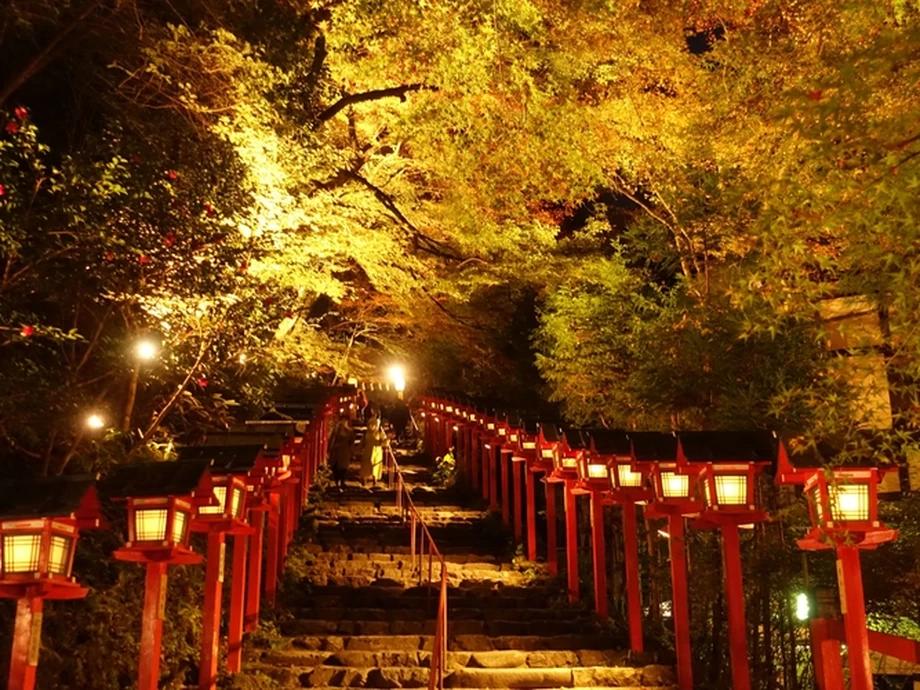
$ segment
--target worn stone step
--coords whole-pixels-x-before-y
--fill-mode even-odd
[[[654,655],[644,654],[639,658],[631,658],[629,652],[616,650],[575,650],[530,652],[514,650],[492,651],[448,651],[448,667],[453,668],[550,668],[604,666],[644,666],[655,661]],[[355,667],[411,666],[430,667],[431,652],[417,650],[407,651],[335,651],[307,650],[290,647],[268,651],[262,650],[249,650],[245,659],[271,665],[313,667],[321,665]]]
[[[282,623],[281,630],[284,635],[345,635],[432,634],[435,628],[435,620],[355,620],[299,619]],[[448,631],[450,635],[486,635],[491,637],[512,636],[521,636],[535,633],[547,635],[574,634],[591,630],[591,622],[584,620],[569,620],[535,619],[526,621],[520,620],[492,620],[456,619],[452,620],[448,616]]]
[[[673,673],[665,666],[648,666],[639,668],[621,667],[515,668],[476,668],[464,667],[447,670],[444,680],[445,687],[458,688],[567,688],[628,687],[659,688],[670,687],[673,683]],[[255,663],[248,666],[249,672],[259,670],[288,686],[301,687],[421,688],[428,685],[430,669],[419,666],[338,667],[334,666],[281,666],[273,664]]]
[[[507,650],[530,652],[548,651],[595,650],[621,649],[625,641],[607,633],[581,634],[568,635],[518,636],[454,635],[448,639],[448,650],[460,652],[473,652]],[[330,651],[395,652],[430,651],[433,644],[433,635],[396,634],[384,635],[309,635],[290,637],[287,642],[288,647],[311,651]]]
[[[328,608],[347,607],[385,609],[421,608],[425,609],[437,602],[437,591],[432,591],[430,596],[378,596],[359,590],[350,595],[306,594],[302,599],[302,608]],[[569,611],[569,608],[556,609],[547,607],[547,597],[502,596],[486,593],[480,596],[467,596],[451,591],[448,595],[450,610],[457,611],[467,609],[475,611],[500,609],[509,611],[521,609],[541,609],[551,611]]]
[[[290,610],[296,620],[361,620],[365,621],[426,620],[433,618],[437,605],[437,599],[433,598],[428,606],[390,608],[340,607],[296,607]],[[447,620],[518,621],[547,620],[563,621],[588,618],[584,612],[576,609],[557,609],[520,608],[514,609],[486,608],[465,608],[449,607]]]

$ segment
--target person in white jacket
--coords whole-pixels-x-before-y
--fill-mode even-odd
[[[361,460],[361,475],[363,483],[370,479],[374,487],[382,475],[384,462],[384,450],[389,444],[389,439],[381,425],[379,417],[373,413],[367,423],[367,430],[365,434]]]

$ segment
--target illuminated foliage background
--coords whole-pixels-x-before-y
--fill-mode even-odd
[[[409,362],[415,383],[496,395],[516,403],[546,397],[575,422],[637,428],[777,427],[813,438],[847,434],[880,414],[858,391],[848,365],[868,352],[881,358],[881,382],[896,445],[908,441],[917,421],[920,143],[916,91],[920,75],[920,11],[916,0],[681,0],[465,0],[10,0],[0,24],[0,463],[8,476],[88,471],[136,457],[158,457],[174,438],[264,404],[279,384],[373,374],[394,357]],[[782,562],[782,529],[763,529],[755,538],[763,583],[750,605],[766,617],[754,665],[767,689],[796,676],[794,660],[773,675],[774,644],[795,642],[779,611],[797,576]],[[855,297],[875,319],[877,338],[831,353],[823,302]],[[97,578],[107,595],[87,603],[104,622],[138,583],[118,573]],[[68,687],[114,688],[131,673],[131,658],[86,673]],[[140,369],[136,396],[129,393],[135,365],[130,347],[142,335],[160,340],[163,354]],[[721,618],[719,592],[700,590],[694,621],[704,638]],[[190,658],[195,621],[170,633],[173,658]],[[84,433],[83,418],[91,408],[105,414],[112,429],[99,437]],[[909,538],[888,571],[910,572],[918,541]],[[725,669],[715,636],[706,674],[717,685]],[[91,659],[91,640],[65,643]]]

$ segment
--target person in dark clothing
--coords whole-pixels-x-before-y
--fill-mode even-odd
[[[350,422],[349,415],[342,413],[335,427],[330,435],[328,453],[334,479],[340,490],[344,488],[350,463],[353,455],[355,434]]]
[[[389,413],[389,419],[392,424],[395,435],[398,440],[403,440],[406,436],[406,428],[408,424],[410,416],[410,412],[406,403],[402,400],[398,400]]]

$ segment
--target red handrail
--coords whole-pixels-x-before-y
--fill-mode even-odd
[[[424,581],[424,561],[427,547],[427,581],[430,588],[433,581],[433,567],[435,558],[440,564],[439,599],[438,604],[428,686],[429,690],[443,690],[447,660],[447,568],[446,563],[413,501],[392,449],[387,446],[386,451],[388,462],[388,479],[391,487],[396,482],[396,506],[403,519],[409,517],[410,529],[410,560],[418,571],[419,585]],[[416,554],[418,559],[416,566]]]

